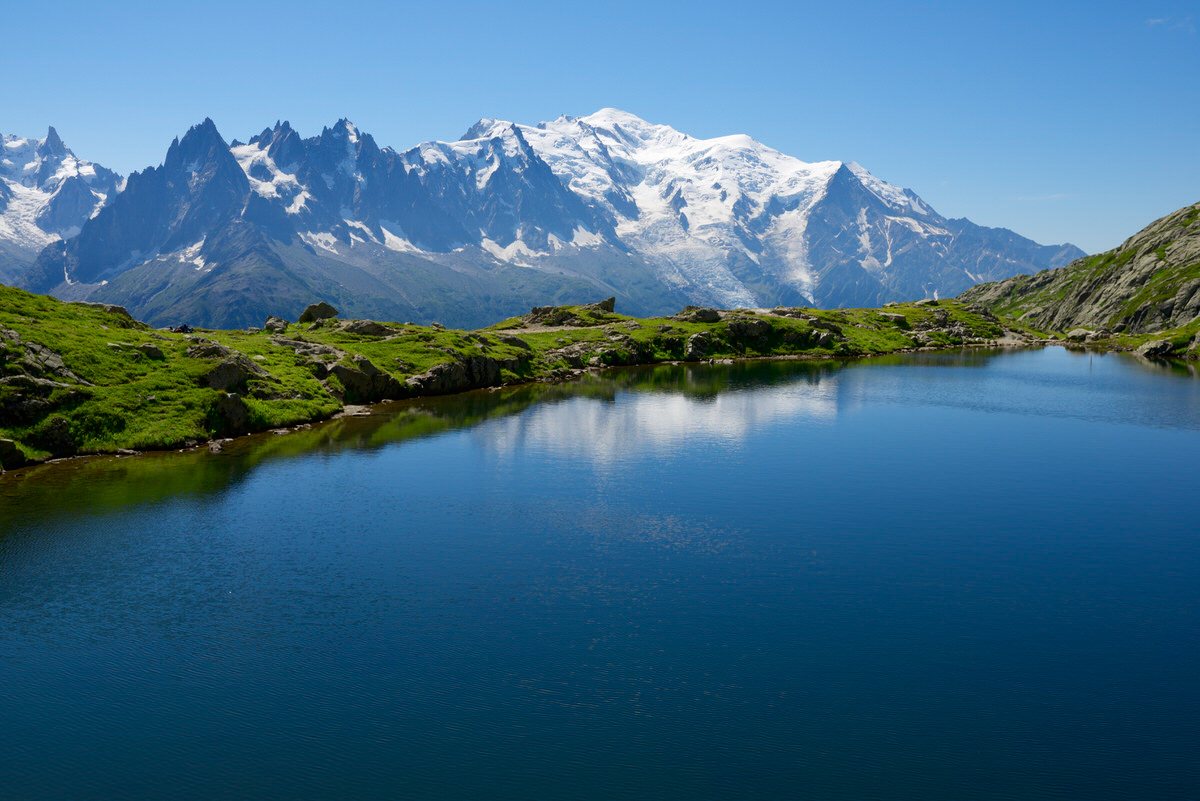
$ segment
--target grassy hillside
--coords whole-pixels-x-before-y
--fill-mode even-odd
[[[592,368],[671,361],[793,356],[820,358],[877,354],[923,347],[946,347],[994,341],[1006,332],[987,311],[951,302],[897,305],[883,310],[686,310],[672,317],[641,319],[613,313],[611,303],[543,308],[474,332],[428,326],[329,319],[311,323],[272,322],[270,330],[197,331],[187,335],[158,330],[131,319],[121,308],[69,303],[0,286],[0,441],[0,460],[6,465],[80,453],[184,447],[221,437],[288,426],[334,416],[347,405],[530,382],[564,380]]]

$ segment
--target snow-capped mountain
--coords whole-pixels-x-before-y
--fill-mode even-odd
[[[806,303],[824,306],[876,305],[889,300],[955,294],[992,274],[1012,272],[1036,263],[1063,264],[1083,253],[1072,246],[1044,249],[1027,240],[938,215],[913,192],[887,184],[856,164],[833,161],[807,163],[740,135],[701,140],[612,108],[582,118],[564,117],[532,128],[485,122],[487,135],[501,136],[506,128],[518,130],[561,180],[613,226],[619,240],[650,263],[660,281],[684,292],[695,301],[724,306],[759,306]]]
[[[258,322],[268,313],[290,314],[320,296],[348,313],[476,326],[535,305],[614,295],[629,313],[666,313],[688,302],[732,307],[873,305],[894,299],[952,295],[978,282],[1059,265],[1082,253],[1071,245],[1044,247],[1006,231],[943,218],[911,192],[887,184],[854,163],[799,161],[742,135],[704,140],[608,108],[584,118],[564,117],[534,127],[483,119],[456,142],[428,142],[403,152],[380,146],[345,119],[307,140],[281,122],[245,142],[226,143],[209,119],[172,144],[162,166],[131,175],[125,187],[65,242],[50,242],[21,282],[31,289],[122,303],[150,321],[234,325]]]
[[[40,251],[52,241],[77,235],[84,224],[120,185],[120,176],[98,165],[78,158],[63,144],[54,128],[50,127],[44,139],[31,139],[10,135],[0,135],[0,280],[12,276],[32,263]]]

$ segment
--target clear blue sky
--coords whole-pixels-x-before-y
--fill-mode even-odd
[[[1071,2],[935,3],[846,0],[839,2],[554,2],[285,3],[269,0],[163,2],[9,3],[0,12],[4,33],[0,62],[0,132],[41,136],[52,123],[75,153],[125,173],[161,162],[170,140],[209,115],[227,139],[244,138],[283,118],[308,137],[344,115],[382,144],[404,149],[425,140],[456,138],[481,116],[527,123],[614,106],[703,138],[742,132],[803,160],[852,159],[889,182],[912,188],[943,214],[1010,228],[1043,242],[1072,241],[1090,252],[1110,248],[1153,219],[1200,197],[1200,2]]]

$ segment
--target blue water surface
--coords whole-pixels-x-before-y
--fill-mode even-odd
[[[844,363],[786,362],[613,371],[576,383],[396,404],[294,434],[245,438],[224,451],[76,460],[0,477],[0,789],[3,798],[958,799],[1192,799],[1200,797],[1200,521],[1194,494],[1200,474],[1200,380],[1191,372],[1126,357],[1054,350],[920,355]]]

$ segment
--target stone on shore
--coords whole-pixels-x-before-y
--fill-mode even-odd
[[[1169,355],[1174,350],[1174,346],[1170,340],[1153,340],[1143,344],[1135,350],[1136,355],[1144,357],[1160,357]]]

